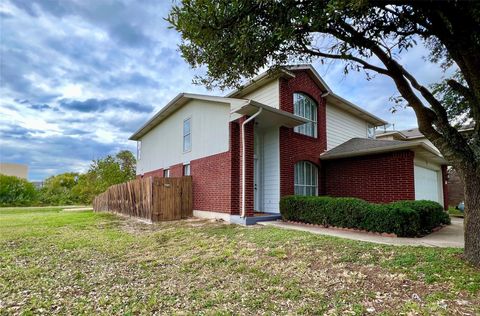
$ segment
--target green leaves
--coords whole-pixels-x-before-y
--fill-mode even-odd
[[[136,174],[136,159],[130,151],[124,150],[113,156],[109,155],[102,159],[94,160],[91,165],[87,173],[80,175],[77,185],[72,189],[72,193],[76,195],[81,202],[90,204],[95,196],[105,191],[109,186],[125,182],[134,179]]]
[[[0,173],[0,206],[14,206],[29,205],[37,200],[37,192],[33,184],[24,179],[22,179],[12,176],[7,176]]]

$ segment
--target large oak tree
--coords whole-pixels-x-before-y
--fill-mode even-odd
[[[480,267],[480,33],[480,2],[444,1],[298,0],[183,0],[171,10],[168,20],[181,34],[183,39],[180,49],[185,59],[194,67],[207,66],[206,76],[198,78],[198,82],[211,86],[215,85],[223,88],[237,85],[243,78],[253,76],[264,66],[277,66],[293,61],[309,61],[315,59],[337,59],[345,61],[345,71],[358,70],[365,71],[368,75],[374,73],[390,77],[405,103],[415,111],[420,131],[436,146],[457,171],[465,183],[465,258]],[[445,69],[456,69],[456,74],[441,85],[430,88],[426,87],[398,61],[397,55],[406,54],[417,42],[422,42],[430,52],[427,58],[439,64]],[[474,124],[473,133],[467,137],[458,132],[459,121],[467,121]]]

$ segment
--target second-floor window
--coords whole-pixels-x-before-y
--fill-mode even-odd
[[[142,143],[140,139],[138,142],[137,140],[137,160],[140,160],[141,158],[141,145]]]
[[[294,131],[301,134],[317,138],[317,105],[315,101],[307,95],[300,93],[294,93],[294,114],[303,118],[304,118],[310,121],[294,128]]]
[[[191,149],[191,118],[188,118],[183,121],[183,151],[186,152],[190,151]]]

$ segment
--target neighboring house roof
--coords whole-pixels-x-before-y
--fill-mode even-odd
[[[391,131],[377,132],[376,137],[379,138],[392,135],[398,138],[408,140],[420,138],[425,138],[425,134],[424,136],[419,130],[419,128],[413,128],[411,129],[401,130],[397,131],[395,130]],[[469,124],[464,126],[460,128],[459,129],[460,132],[467,132],[473,130],[474,127],[473,124]]]
[[[406,150],[411,150],[418,154],[428,158],[440,164],[445,164],[447,163],[443,157],[431,147],[422,142],[388,140],[382,140],[359,138],[353,138],[326,152],[319,157],[323,160],[328,160],[376,154],[395,151]]]
[[[28,175],[28,165],[22,164],[12,163],[0,162],[0,174],[3,174],[9,176],[14,176],[20,178],[27,179]]]
[[[362,118],[375,126],[379,126],[387,124],[387,122],[367,111],[347,100],[335,94],[332,90],[320,76],[313,66],[309,64],[302,64],[300,65],[289,65],[281,67],[273,71],[267,71],[249,81],[240,88],[233,91],[225,96],[230,97],[241,97],[274,80],[280,78],[291,78],[295,77],[294,71],[299,70],[304,70],[309,72],[312,78],[323,91],[325,91],[324,96],[331,103],[346,111]]]

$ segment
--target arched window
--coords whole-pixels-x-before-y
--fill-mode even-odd
[[[312,163],[308,161],[301,161],[296,163],[294,168],[294,183],[295,195],[302,195],[313,196],[318,194],[318,170],[316,166]]]
[[[317,138],[317,105],[315,101],[307,95],[300,93],[293,93],[294,101],[294,114],[301,117],[310,120],[305,124],[301,125],[294,128],[294,131],[301,134]]]

